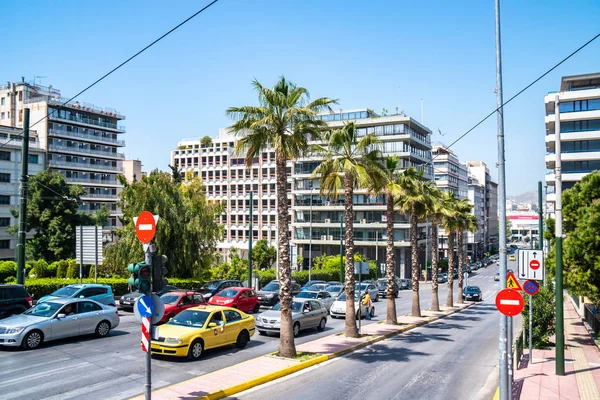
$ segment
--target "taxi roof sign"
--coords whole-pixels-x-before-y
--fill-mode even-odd
[[[521,286],[513,273],[514,272],[508,272],[506,282],[506,287],[507,289],[511,289],[521,291],[523,290]]]

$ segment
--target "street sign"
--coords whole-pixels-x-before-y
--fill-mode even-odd
[[[527,280],[523,285],[523,291],[530,295],[535,295],[539,290],[539,284],[537,281],[533,280]]]
[[[138,217],[134,218],[134,222],[137,236],[139,240],[143,243],[149,243],[154,238],[156,231],[156,225],[158,221],[158,216],[153,215],[147,211],[142,211]]]
[[[521,279],[530,279],[543,281],[545,277],[544,258],[544,254],[542,250],[532,249],[528,249],[524,250],[519,250],[519,260],[518,277]]]
[[[76,264],[93,265],[102,265],[103,253],[102,230],[102,226],[90,226],[76,226]]]
[[[497,295],[495,300],[497,309],[503,314],[511,317],[520,313],[521,313],[524,307],[524,302],[523,298],[520,293],[516,290],[510,289],[502,289]]]
[[[152,294],[151,299],[154,306],[154,310],[153,310],[151,319],[153,324],[157,324],[161,320],[164,315],[164,304],[161,298],[157,294]],[[133,308],[135,317],[138,322],[142,322],[143,318],[139,310],[138,303],[141,297],[137,299],[136,298],[135,303]]]
[[[136,303],[139,312],[142,317],[150,317],[153,315],[154,311],[154,305],[152,301],[152,298],[148,296],[141,296],[137,302]]]
[[[359,274],[368,275],[369,273],[369,263],[367,262],[355,262],[354,264],[355,274]]]
[[[520,291],[523,290],[515,276],[512,272],[507,273],[506,288]]]

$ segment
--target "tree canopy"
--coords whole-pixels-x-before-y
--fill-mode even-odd
[[[269,269],[273,265],[276,260],[277,256],[277,251],[275,247],[269,245],[267,240],[258,240],[252,249],[253,268],[258,269]]]

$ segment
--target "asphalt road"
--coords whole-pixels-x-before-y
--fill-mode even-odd
[[[282,379],[242,393],[232,398],[246,400],[267,400],[272,399],[301,400],[315,398],[324,399],[444,399],[474,399],[498,364],[498,328],[499,314],[495,307],[495,297],[499,284],[492,279],[497,270],[495,266],[473,274],[469,283],[480,287],[484,293],[484,301],[475,305],[464,311],[365,348]],[[508,268],[516,269],[514,263],[509,263]],[[515,331],[520,323],[515,320]]]
[[[78,399],[85,398],[124,399],[143,393],[145,364],[144,355],[140,348],[141,328],[132,313],[121,311],[120,325],[105,338],[83,337],[61,340],[45,344],[39,349],[32,351],[0,347],[0,396],[1,400],[20,399]],[[208,350],[201,360],[194,362],[183,359],[154,356],[152,363],[152,385],[155,389],[179,382],[278,350],[279,340],[277,336],[263,336],[255,335],[245,349],[239,350],[232,346],[215,350]],[[487,269],[474,272],[470,284],[480,284],[485,297],[491,297],[495,287],[492,277],[497,269],[492,266]],[[344,319],[328,319],[325,332],[305,331],[295,341],[301,343],[344,330]],[[398,314],[411,312],[411,290],[401,291],[396,303]],[[431,298],[430,284],[421,284],[421,308],[430,308]],[[385,318],[385,298],[374,304],[377,316],[371,321],[362,323],[375,323]],[[444,303],[446,295],[446,284],[440,284],[440,303]]]

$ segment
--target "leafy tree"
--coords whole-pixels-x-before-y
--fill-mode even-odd
[[[197,178],[185,184],[179,183],[168,173],[155,170],[138,182],[129,184],[123,177],[119,177],[123,189],[120,195],[120,202],[123,212],[123,227],[116,232],[118,239],[105,249],[105,263],[111,264],[117,270],[125,272],[127,264],[144,260],[143,246],[136,237],[133,218],[138,216],[140,212],[146,210],[159,217],[154,240],[158,252],[167,256],[169,276],[186,278],[190,277],[199,278],[207,277],[214,262],[216,243],[222,236],[222,227],[216,223],[216,218],[221,212],[220,205],[207,204],[203,183]]]
[[[35,259],[43,259],[48,262],[75,257],[75,227],[79,225],[103,225],[108,217],[108,209],[103,209],[93,215],[87,215],[78,211],[78,204],[82,195],[87,193],[81,185],[69,185],[61,174],[52,170],[47,170],[30,177],[29,182],[27,213],[27,231],[34,231],[34,237],[27,241],[27,253]],[[7,229],[9,233],[14,234],[18,233],[18,224]],[[11,209],[11,214],[18,219],[18,209]]]
[[[464,250],[464,231],[475,232],[477,229],[477,220],[475,216],[470,213],[474,206],[464,199],[458,202],[457,207],[458,230],[457,233],[458,259],[458,275],[457,302],[462,304],[463,278]]]
[[[248,267],[248,263],[246,259],[242,259],[236,254],[232,255],[229,263],[223,263],[212,269],[212,279],[241,280],[243,275],[247,273]]]
[[[181,172],[177,166],[168,165],[171,171],[171,175],[174,182],[177,183],[181,183],[183,179],[183,174],[182,176]]]
[[[252,249],[253,268],[256,268],[262,270],[271,268],[276,260],[277,256],[277,251],[275,247],[269,246],[267,240],[262,239],[257,241],[255,245]]]
[[[200,145],[201,143],[202,147],[208,147],[212,146],[213,142],[211,137],[209,136],[205,136],[200,140]]]
[[[236,146],[236,153],[244,155],[247,166],[251,166],[254,160],[267,150],[275,151],[276,158],[276,181],[278,228],[279,277],[280,281],[281,329],[279,354],[283,357],[292,357],[296,355],[292,324],[291,307],[292,294],[291,289],[291,270],[289,248],[289,229],[288,220],[289,212],[287,194],[287,161],[298,158],[306,153],[309,147],[309,140],[319,137],[322,128],[327,125],[324,121],[315,119],[316,115],[330,106],[336,101],[325,97],[310,101],[307,90],[288,81],[282,76],[272,89],[266,88],[254,79],[252,85],[258,94],[259,106],[230,107],[226,113],[236,121],[229,129],[240,138]]]
[[[349,337],[358,337],[358,331],[355,316],[354,298],[355,286],[353,257],[354,253],[354,228],[353,196],[355,188],[367,188],[376,186],[375,181],[384,181],[383,167],[381,163],[380,140],[373,134],[367,134],[359,139],[354,121],[344,125],[341,129],[337,129],[327,133],[324,139],[324,145],[315,145],[315,151],[323,155],[324,161],[314,170],[313,177],[320,176],[320,190],[321,194],[330,198],[337,198],[344,194],[344,204],[346,263],[345,268],[346,302],[345,335]]]

